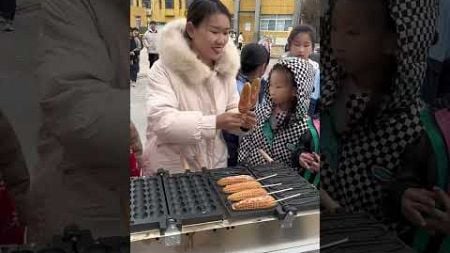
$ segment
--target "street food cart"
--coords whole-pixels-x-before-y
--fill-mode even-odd
[[[131,179],[130,194],[130,230],[131,250],[136,253],[143,252],[281,252],[315,252],[319,250],[319,234],[320,226],[319,203],[319,192],[315,187],[302,178],[296,169],[288,168],[275,163],[253,168],[239,167],[172,174],[162,170],[156,176],[135,178]],[[234,210],[232,203],[228,198],[229,194],[224,193],[222,187],[217,184],[218,180],[222,178],[236,175],[248,175],[256,179],[264,179],[259,182],[276,201],[274,207],[255,210]]]

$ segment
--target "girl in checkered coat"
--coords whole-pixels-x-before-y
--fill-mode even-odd
[[[241,144],[239,152],[239,162],[247,165],[254,166],[266,163],[257,150],[261,149],[268,153],[275,161],[285,164],[293,167],[292,156],[299,144],[300,138],[308,129],[307,118],[307,114],[309,106],[309,100],[313,86],[314,67],[308,61],[294,57],[283,59],[277,64],[273,68],[270,74],[268,87],[265,91],[265,102],[258,105],[256,110],[257,120],[257,128],[250,134],[244,137]]]
[[[425,226],[424,217],[440,220],[432,214],[436,205],[436,194],[432,189],[433,184],[446,187],[447,178],[438,176],[438,142],[442,143],[431,116],[420,99],[419,93],[425,71],[428,50],[435,36],[438,5],[436,0],[423,1],[419,0],[377,0],[369,1],[347,0],[331,1],[331,9],[321,22],[323,34],[321,38],[321,59],[323,63],[321,82],[321,187],[347,212],[365,212],[394,229],[402,236],[409,237],[409,225]]]

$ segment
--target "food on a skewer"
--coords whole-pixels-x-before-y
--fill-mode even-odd
[[[251,176],[247,175],[237,175],[235,176],[230,176],[219,179],[217,182],[218,185],[223,186],[239,183],[244,182],[251,181],[255,181],[255,178]]]
[[[237,211],[250,210],[268,209],[276,206],[277,202],[272,196],[268,195],[264,196],[261,196],[242,200],[233,204],[232,205],[232,209]]]
[[[234,193],[230,195],[229,195],[227,199],[232,202],[235,202],[240,201],[244,199],[262,196],[270,195],[283,192],[289,191],[293,189],[294,188],[289,188],[276,191],[268,192],[265,189],[261,188],[256,188],[254,189],[250,189]]]
[[[272,208],[276,206],[277,202],[284,201],[289,199],[298,197],[302,195],[302,193],[298,193],[281,199],[276,200],[275,198],[269,195],[256,197],[242,200],[233,204],[232,205],[232,209],[238,211],[252,210],[265,209]]]
[[[228,193],[234,193],[249,189],[261,188],[262,187],[261,183],[260,183],[256,181],[247,181],[249,182],[245,182],[234,184],[228,185],[223,188],[223,192]]]
[[[251,86],[251,92],[250,109],[251,109],[255,108],[258,102],[258,100],[260,89],[261,78],[257,78],[253,80]]]
[[[227,199],[232,202],[235,202],[250,198],[264,196],[268,195],[268,193],[265,189],[261,188],[257,188],[253,189],[250,189],[234,193],[230,195],[229,195]]]
[[[251,102],[252,88],[249,82],[245,83],[245,84],[241,93],[239,102],[238,107],[240,113],[247,113],[251,108]]]

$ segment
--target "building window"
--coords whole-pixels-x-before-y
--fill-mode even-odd
[[[140,16],[136,16],[136,28],[140,29],[141,27],[141,21],[142,23],[141,18]]]
[[[168,9],[174,9],[174,0],[165,0],[165,8]]]
[[[289,31],[289,28],[292,27],[292,16],[286,15],[262,15],[260,21],[260,30],[263,31]]]
[[[181,9],[183,8],[182,1],[183,0],[179,0],[179,4],[178,8]]]
[[[136,0],[136,6],[139,7],[140,6],[140,2],[139,4],[140,0]]]

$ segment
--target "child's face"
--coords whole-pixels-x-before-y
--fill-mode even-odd
[[[313,44],[311,38],[311,36],[307,33],[300,33],[296,36],[295,36],[291,43],[290,47],[290,51],[292,55],[292,56],[299,57],[304,59],[308,59],[310,56],[312,52],[313,48]]]
[[[394,46],[386,43],[387,39],[392,37],[392,32],[387,31],[386,25],[387,19],[386,14],[384,14],[384,9],[382,1],[378,0],[367,1],[349,0],[339,0],[336,4],[332,16],[331,47],[339,65],[343,67],[348,74],[357,74],[360,72],[366,71],[371,68],[385,64],[390,57],[388,52]]]
[[[295,99],[296,95],[296,90],[290,82],[286,74],[280,71],[274,70],[271,75],[269,87],[269,93],[271,97],[274,104],[277,105],[284,105],[290,103]]]

